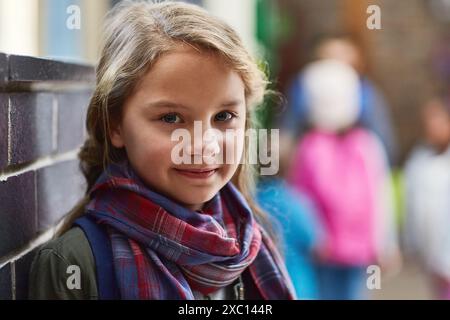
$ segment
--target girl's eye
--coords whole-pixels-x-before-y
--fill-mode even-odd
[[[235,117],[235,115],[227,111],[223,111],[223,112],[218,113],[215,118],[215,120],[220,121],[226,121],[230,120]]]
[[[170,123],[177,123],[177,119],[180,119],[178,115],[171,113],[173,114],[167,114],[160,118],[165,122]]]

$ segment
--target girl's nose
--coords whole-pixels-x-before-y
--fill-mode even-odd
[[[195,140],[197,138],[192,139],[192,144],[186,146],[186,151],[189,155],[193,156],[198,159],[201,159],[207,163],[211,163],[214,159],[220,152],[220,143],[219,145],[220,138],[219,133],[214,132],[206,130],[203,135]]]
[[[212,160],[215,156],[219,154],[221,149],[219,144],[220,138],[219,133],[211,132],[210,134],[206,134],[204,138],[203,145],[204,145],[203,152],[203,157],[205,160],[208,159]]]

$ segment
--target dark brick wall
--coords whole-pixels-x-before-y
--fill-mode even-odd
[[[52,95],[47,93],[14,93],[9,95],[9,112],[11,132],[10,133],[10,142],[9,146],[11,155],[10,165],[16,165],[32,161],[42,156],[47,155],[52,153]]]
[[[11,300],[12,296],[11,274],[10,270],[10,264],[7,264],[7,265],[0,269],[0,300]]]
[[[0,256],[5,256],[17,249],[26,245],[28,241],[32,239],[36,232],[36,205],[35,172],[31,171],[18,176],[9,178],[7,181],[0,183],[0,201],[1,205],[0,218]]]
[[[54,222],[59,220],[76,204],[84,190],[84,178],[79,174],[78,161],[73,160],[59,163],[52,166],[42,168],[37,171],[36,180],[37,202],[36,213],[37,211],[37,227],[39,232],[45,231],[54,224]],[[59,191],[64,189],[64,192]]]
[[[0,299],[27,299],[29,269],[37,248],[51,236],[55,226],[80,199],[85,191],[85,183],[80,171],[77,153],[85,138],[85,120],[87,108],[93,90],[95,75],[93,67],[23,56],[10,56],[0,53],[0,292]]]
[[[0,140],[1,138],[0,147],[0,168],[6,167],[8,159],[8,145],[7,141],[8,133],[8,95],[6,94],[0,93]],[[1,74],[1,68],[0,71]]]
[[[0,53],[0,83],[3,83],[7,81],[8,79],[8,57],[4,54]]]

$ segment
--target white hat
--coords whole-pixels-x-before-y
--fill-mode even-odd
[[[341,130],[354,124],[358,119],[360,111],[360,84],[357,72],[350,66],[342,62],[335,60],[321,60],[307,65],[302,75],[302,83],[307,105],[310,123],[317,128],[333,132]]]

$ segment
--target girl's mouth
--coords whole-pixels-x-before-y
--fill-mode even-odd
[[[175,169],[176,172],[182,175],[190,178],[199,179],[205,179],[211,177],[217,170],[218,172],[218,168],[206,168],[204,169]]]

